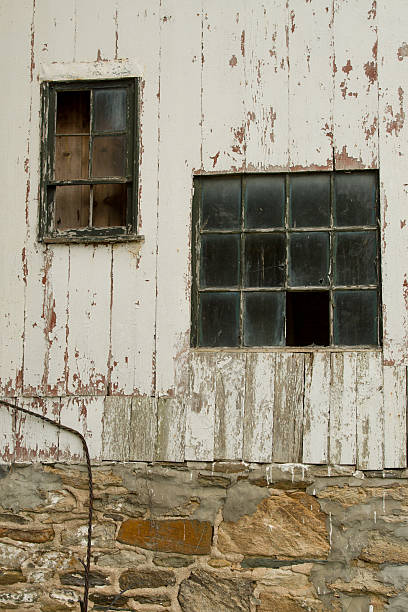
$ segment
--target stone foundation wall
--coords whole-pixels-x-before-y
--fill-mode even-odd
[[[357,472],[350,468],[291,465],[263,465],[235,463],[153,464],[94,464],[94,517],[90,599],[90,609],[119,611],[231,612],[372,611],[408,611],[408,471]],[[83,591],[83,567],[79,560],[85,558],[88,508],[87,472],[84,465],[38,464],[0,467],[0,610],[30,610],[56,612],[78,610]]]

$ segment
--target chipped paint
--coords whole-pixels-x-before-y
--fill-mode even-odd
[[[372,85],[377,81],[377,66],[376,62],[372,61],[371,61],[364,64],[364,70],[366,75],[369,80],[369,84]]]
[[[398,48],[397,55],[399,61],[403,61],[405,59],[404,58],[408,57],[408,44],[405,42],[403,42],[401,46]]]
[[[386,106],[385,112],[393,118],[389,119],[386,124],[386,129],[387,133],[391,135],[393,131],[396,137],[398,136],[404,125],[405,120],[404,101],[404,91],[401,86],[398,89],[398,96],[400,104],[399,111],[394,113],[393,108],[389,105]]]
[[[237,64],[237,59],[236,55],[232,55],[229,61],[229,65],[232,67],[235,67]]]

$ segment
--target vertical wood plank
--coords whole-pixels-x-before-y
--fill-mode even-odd
[[[58,456],[59,436],[59,431],[58,427],[42,421],[39,418],[16,411],[15,440],[15,462],[37,461],[46,462],[52,462],[56,461]],[[53,420],[58,423],[60,410],[60,398],[20,398],[17,399],[17,405]]]
[[[246,9],[244,0],[235,0],[233,5],[215,0],[207,0],[204,5],[202,72],[202,166],[204,171],[239,171],[245,167],[245,150],[246,110],[244,106],[244,91],[245,83],[244,60],[246,49]]]
[[[104,407],[102,437],[102,460],[127,461],[130,459],[130,431],[132,404],[132,397],[128,396],[107,396],[104,401]]]
[[[378,91],[377,68],[377,22],[372,0],[334,0],[334,76],[335,80],[334,107],[334,133],[335,165],[337,170],[346,170],[358,168],[378,168]],[[354,24],[350,28],[350,18]]]
[[[80,432],[84,437],[87,443],[91,460],[100,460],[102,455],[102,443],[104,404],[105,398],[101,396],[85,397],[76,396],[78,397],[67,397],[61,398],[60,422]],[[78,437],[68,432],[61,431],[59,441],[58,461],[83,462],[85,458],[81,442]]]
[[[7,406],[0,404],[0,463],[9,464],[13,462],[15,457],[15,411]],[[15,404],[15,398],[7,397],[0,398],[11,404]]]
[[[329,435],[330,463],[341,465],[354,465],[356,461],[356,411],[357,407],[356,390],[356,368],[357,352],[346,352],[342,353],[331,353],[330,403],[330,428]]]
[[[333,107],[333,57],[332,0],[324,3],[319,0],[311,0],[304,2],[289,0],[289,156],[291,170],[311,169],[316,170],[332,170]]]
[[[158,159],[159,57],[160,42],[159,35],[159,0],[153,0],[147,3],[140,1],[117,0],[117,50],[119,57],[135,57],[142,67],[143,73],[140,84],[140,94],[139,115],[141,128],[139,132],[138,221],[138,232],[144,236],[144,243],[118,244],[113,247],[112,304],[110,377],[110,390],[111,394],[140,395],[154,395],[154,371],[156,288],[157,214],[158,184]]]
[[[186,426],[185,459],[193,461],[212,461],[214,457],[215,404],[216,394],[216,358],[214,353],[204,352],[202,353],[194,353],[191,358],[190,385],[190,403],[186,410]]]
[[[153,397],[146,397],[134,396],[132,399],[132,412],[130,426],[130,460],[139,461],[153,461],[155,456],[155,451],[157,435],[157,400]]]
[[[287,38],[288,14],[286,3],[279,0],[271,0],[266,3],[260,2],[247,3],[247,26],[245,30],[245,54],[244,58],[245,86],[244,95],[246,115],[246,168],[251,171],[268,170],[288,170],[288,102],[287,97],[289,73],[288,68],[288,42]]]
[[[384,413],[383,390],[383,379],[382,356],[380,352],[365,352],[357,354],[356,372],[357,406],[357,465],[359,469],[374,470],[382,469],[384,465]]]
[[[226,353],[216,356],[216,399],[214,455],[216,459],[224,459],[233,460],[242,458],[243,446],[243,422],[246,375],[246,355],[241,353]]]
[[[243,460],[248,461],[263,462],[267,463],[272,462],[273,424],[274,402],[274,388],[277,356],[273,353],[248,353],[247,358],[245,393],[244,439],[243,450]]]
[[[303,425],[303,462],[320,464],[328,461],[329,408],[330,370],[330,353],[324,352],[316,353],[306,355],[305,360],[304,416]]]
[[[68,392],[77,395],[107,395],[107,382],[110,334],[110,300],[112,247],[108,245],[91,246],[81,245],[71,245],[70,252],[68,342]]]
[[[305,358],[303,353],[281,353],[276,355],[274,390],[273,441],[273,461],[278,463],[301,462],[302,458],[303,414],[304,374]]]
[[[378,6],[379,60],[378,59],[379,80],[381,84],[379,101],[380,107],[379,135],[380,173],[381,235],[383,322],[383,340],[384,362],[389,365],[408,364],[408,275],[405,265],[396,265],[396,262],[406,262],[408,254],[408,196],[407,179],[408,123],[406,119],[406,97],[408,90],[408,81],[406,49],[407,39],[405,20],[401,17],[406,14],[406,3],[402,0],[383,0]]]
[[[75,49],[74,61],[89,61],[114,59],[116,54],[116,34],[115,7],[114,3],[109,2],[107,3],[96,0],[87,0],[87,2],[83,2],[79,0],[75,0],[75,11],[74,15],[75,21],[76,42]],[[90,32],[97,32],[97,36],[90,35]]]
[[[406,370],[405,366],[384,366],[383,374],[384,378],[384,468],[407,468],[407,442],[406,419],[407,408],[406,385]]]

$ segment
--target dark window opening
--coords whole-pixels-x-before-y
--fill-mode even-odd
[[[330,335],[329,310],[330,304],[328,292],[307,292],[300,291],[298,292],[287,292],[286,297],[286,346],[328,346],[330,343]]]

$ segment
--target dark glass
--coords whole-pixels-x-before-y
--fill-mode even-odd
[[[330,173],[320,173],[318,174],[295,174],[290,176],[290,227],[326,227],[330,225]]]
[[[376,225],[376,196],[377,174],[374,172],[365,171],[363,172],[336,173],[334,177],[335,181],[334,216],[334,223],[338,226],[369,225]]]
[[[247,176],[245,179],[245,189],[244,193],[245,207],[245,227],[249,229],[260,228],[267,228],[284,227],[285,183],[285,175],[261,175],[259,176]]]
[[[378,326],[377,315],[378,307],[376,290],[356,291],[339,290],[334,293],[334,344],[339,345],[351,346],[358,345],[378,345]]]
[[[240,297],[238,292],[211,292],[200,294],[199,325],[199,345],[204,347],[239,346],[239,311]]]
[[[94,131],[120,131],[126,129],[126,111],[127,89],[111,88],[113,89],[99,89],[94,91]]]
[[[101,184],[93,186],[93,227],[105,227],[122,226],[126,225],[127,186],[124,184]]]
[[[55,180],[67,180],[84,178],[88,178],[89,146],[89,135],[83,136],[56,136],[55,161]]]
[[[247,287],[280,287],[284,285],[286,273],[286,268],[285,264],[286,256],[286,238],[284,233],[265,234],[247,234],[245,237],[245,261],[244,284]]]
[[[241,179],[238,175],[231,177],[212,177],[204,178],[201,182],[202,193],[201,208],[201,229],[239,229],[241,225]]]
[[[279,346],[284,345],[285,292],[249,292],[244,294],[244,346]]]
[[[56,134],[89,134],[90,130],[90,91],[59,91],[57,94],[57,107]]]
[[[55,189],[55,229],[59,230],[84,228],[88,226],[89,222],[90,190],[89,185],[72,185],[68,186],[57,186]]]
[[[126,162],[125,158],[126,150],[126,136],[95,136],[93,143],[92,177],[122,177],[126,175]]]
[[[289,238],[289,285],[293,287],[302,286],[328,286],[329,257],[329,234],[326,232],[303,232],[291,234]]]
[[[360,232],[338,232],[335,236],[335,284],[340,285],[368,285],[377,283],[377,243],[375,231],[362,231]]]
[[[209,287],[237,287],[239,283],[240,259],[239,255],[240,251],[240,239],[239,235],[213,235],[209,234],[201,236],[200,265],[200,285],[202,288]]]
[[[286,346],[326,346],[330,344],[329,302],[329,291],[295,291],[286,293]]]

